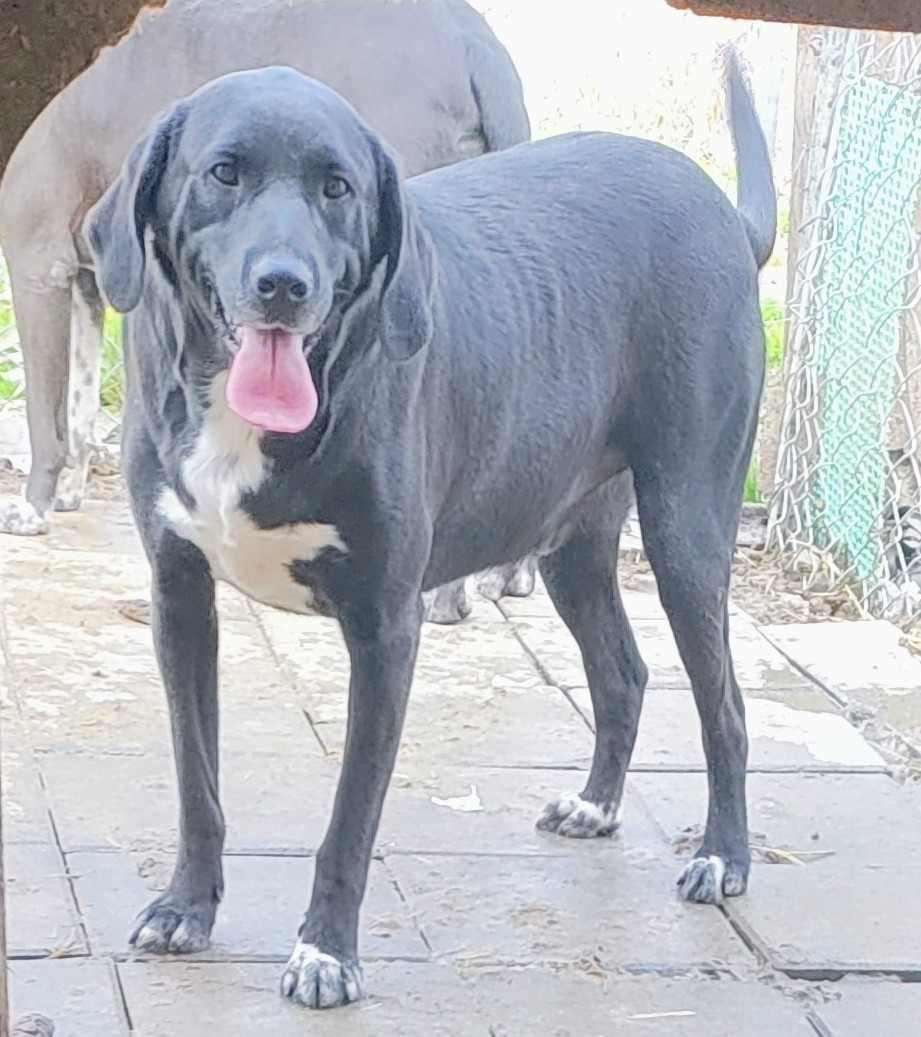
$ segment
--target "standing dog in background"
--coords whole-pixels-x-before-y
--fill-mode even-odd
[[[581,648],[594,707],[596,743],[592,769],[582,793],[550,803],[538,824],[567,837],[605,836],[616,828],[647,677],[616,584],[617,543],[634,483],[644,542],[699,707],[711,799],[702,846],[678,880],[683,898],[710,903],[745,891],[750,865],[745,791],[747,744],[743,705],[730,654],[728,599],[731,562],[765,367],[757,278],[774,245],[776,206],[767,148],[748,90],[730,51],[727,82],[738,169],[738,209],[693,162],[665,146],[625,136],[581,133],[528,144],[403,181],[388,149],[339,94],[288,69],[269,69],[223,77],[173,107],[134,149],[122,173],[89,216],[87,228],[103,290],[130,325],[124,462],[135,514],[153,571],[154,637],[171,713],[181,801],[179,857],[170,887],[141,914],[132,940],[147,952],[188,952],[206,947],[222,892],[223,819],[218,790],[217,622],[213,581],[226,579],[261,602],[304,613],[319,605],[338,617],[351,661],[346,747],[330,825],[317,855],[312,897],[282,982],[283,994],[307,1006],[331,1007],[363,995],[357,925],[380,815],[398,747],[420,635],[424,591],[534,553],[555,605]]]
[[[0,240],[10,272],[17,326],[24,358],[32,464],[24,498],[0,500],[0,532],[29,535],[45,532],[50,509],[78,510],[84,494],[99,399],[103,309],[91,256],[75,229],[117,174],[131,146],[161,109],[223,72],[286,63],[337,88],[398,153],[407,176],[523,142],[531,135],[521,84],[510,57],[482,17],[464,0],[338,0],[334,3],[281,0],[170,0],[165,10],[143,13],[128,39],[106,51],[41,113],[16,149],[0,187]],[[529,594],[534,585],[534,563],[488,574],[482,588],[491,597]],[[431,619],[444,623],[459,622],[469,611],[461,581],[428,597]]]

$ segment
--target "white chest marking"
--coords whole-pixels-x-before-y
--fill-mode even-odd
[[[272,463],[259,449],[259,432],[230,411],[224,400],[225,376],[219,376],[212,385],[212,403],[193,451],[182,464],[182,480],[197,504],[193,511],[186,508],[172,488],[163,489],[158,508],[177,534],[195,544],[207,558],[215,578],[226,581],[256,600],[285,610],[310,613],[314,598],[309,588],[295,581],[290,568],[294,562],[313,560],[324,548],[346,549],[334,525],[318,523],[295,523],[267,530],[260,528],[240,506],[243,496],[257,489],[271,474]]]

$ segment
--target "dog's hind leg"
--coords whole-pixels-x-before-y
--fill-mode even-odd
[[[696,856],[679,877],[679,893],[686,900],[712,904],[745,891],[750,867],[745,789],[748,745],[742,696],[735,676],[729,644],[728,603],[731,563],[742,493],[745,466],[728,465],[712,466],[705,486],[687,477],[686,471],[663,474],[663,465],[653,466],[650,477],[636,477],[638,509],[645,547],[657,580],[660,596],[689,676],[700,717],[709,784],[709,807],[703,842]]]
[[[73,511],[79,509],[84,495],[93,440],[94,425],[99,406],[101,350],[103,334],[104,306],[92,272],[82,268],[73,282],[69,372],[67,391],[67,416],[68,450],[67,463],[60,476],[54,506],[56,511]]]
[[[0,502],[0,531],[17,535],[34,535],[46,532],[48,528],[47,514],[53,504],[59,476],[66,462],[67,443],[66,389],[68,373],[68,342],[71,306],[70,295],[70,271],[63,268],[50,278],[31,277],[14,266],[11,258],[10,269],[16,320],[24,364],[27,419],[32,458],[24,498],[6,498]]]
[[[586,786],[580,794],[568,796],[549,804],[538,822],[538,828],[577,838],[611,835],[619,825],[625,776],[636,738],[647,674],[621,601],[616,574],[620,530],[632,500],[628,473],[617,477],[592,496],[563,545],[540,561],[540,570],[556,608],[580,647],[593,705],[596,738],[592,766]]]

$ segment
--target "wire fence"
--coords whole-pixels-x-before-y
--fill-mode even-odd
[[[769,545],[782,551],[787,565],[800,575],[805,589],[818,593],[847,589],[864,612],[909,624],[921,618],[921,186],[921,36],[821,29],[802,31],[798,64],[798,123],[788,262],[787,339],[783,412],[768,532]]]

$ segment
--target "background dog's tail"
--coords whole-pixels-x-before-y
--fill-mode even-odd
[[[737,179],[737,208],[749,239],[758,268],[762,268],[770,257],[775,242],[777,221],[777,204],[768,146],[755,107],[751,91],[736,48],[728,44],[724,51],[725,84],[730,124],[736,157]]]

